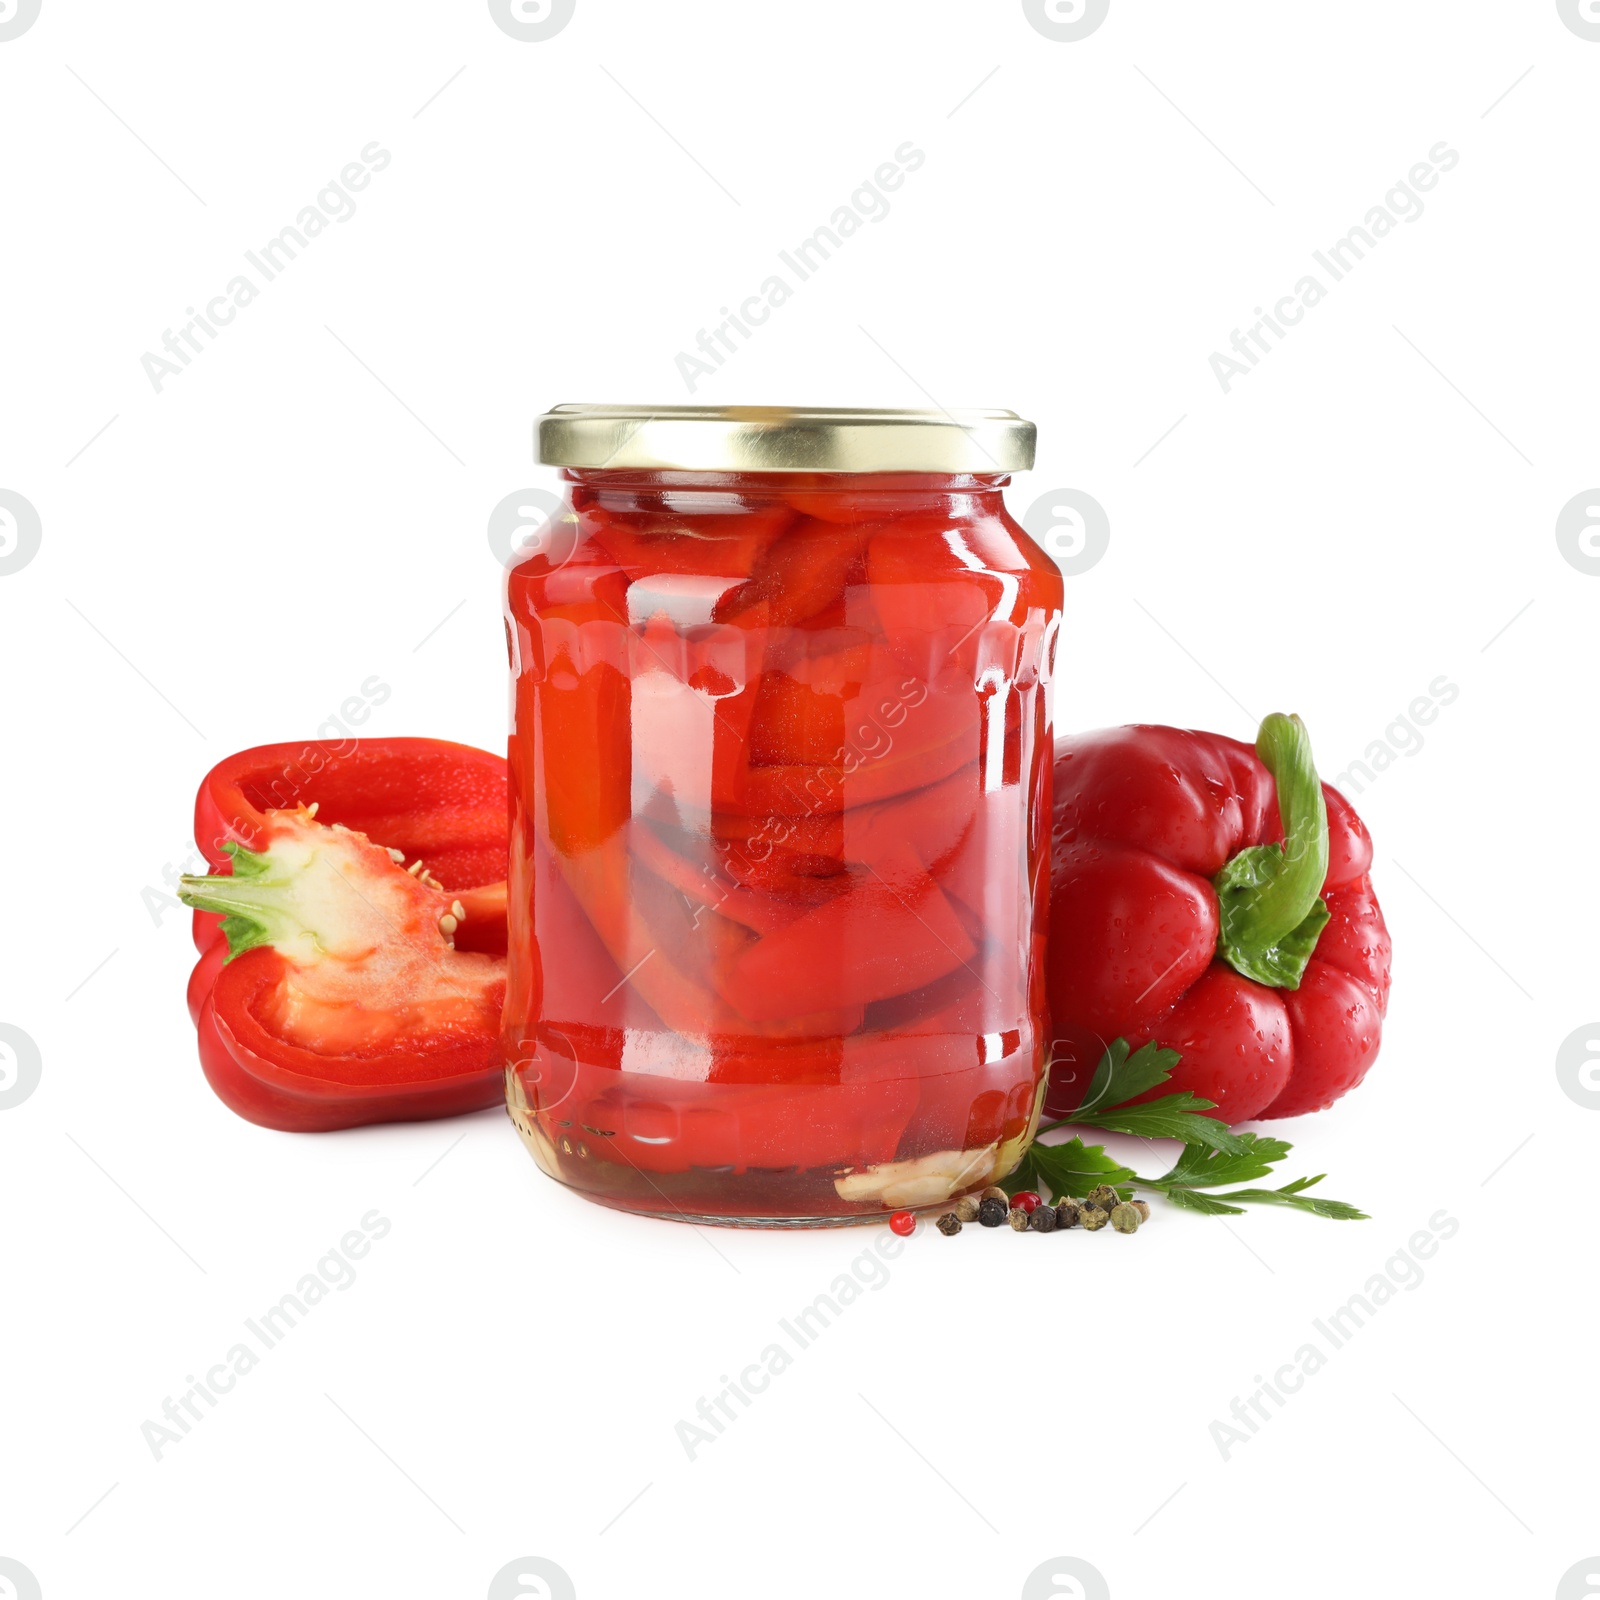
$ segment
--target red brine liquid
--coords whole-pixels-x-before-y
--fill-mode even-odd
[[[511,1114],[543,1169],[601,1202],[657,1215],[781,1226],[869,1218],[977,1190],[1012,1169],[1036,1119],[1046,1049],[1042,945],[1048,902],[1051,742],[1046,693],[1063,598],[1059,572],[1004,510],[1000,476],[736,474],[569,470],[570,503],[508,575],[507,609],[513,677],[510,957],[504,1040]]]

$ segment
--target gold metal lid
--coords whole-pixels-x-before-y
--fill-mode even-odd
[[[1034,462],[1036,426],[1008,410],[897,410],[821,407],[582,405],[557,405],[536,421],[536,456],[541,463],[561,467],[733,472],[944,473],[996,474],[1030,469]]]

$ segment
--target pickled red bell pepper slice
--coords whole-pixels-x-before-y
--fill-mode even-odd
[[[734,964],[750,931],[708,909],[694,910],[671,886],[636,867],[623,839],[619,837],[572,857],[557,856],[563,874],[617,966],[621,982],[670,1030],[693,1039],[713,1035],[765,1034],[795,1037],[826,1037],[853,1032],[862,1021],[862,1005],[847,998],[758,1013],[744,1010],[717,993],[714,970],[723,963]]]
[[[752,893],[719,874],[705,859],[698,863],[664,841],[650,823],[635,820],[630,835],[631,848],[640,863],[682,893],[692,903],[718,913],[758,933],[772,931],[795,919],[801,908],[788,905],[769,895]]]
[[[628,513],[590,503],[579,508],[579,541],[592,542],[624,571],[631,582],[645,580],[667,573],[699,576],[709,574],[748,580],[761,555],[796,517],[792,509],[777,503],[735,514],[682,516],[660,512]]]
[[[720,797],[741,794],[745,788],[751,723],[757,707],[767,635],[764,601],[730,624],[705,624],[684,631],[664,612],[651,612],[627,636],[631,662],[632,696],[643,707],[630,732],[636,768],[634,784],[667,793],[702,817]],[[704,794],[704,752],[710,747],[710,794]],[[629,597],[630,610],[637,608],[638,585]]]
[[[745,1017],[764,1019],[874,1001],[920,987],[969,960],[976,949],[944,895],[908,847],[866,869],[855,885],[776,932],[762,936],[730,965],[717,984],[723,997]]]
[[[788,529],[761,553],[747,582],[721,602],[718,616],[737,617],[755,603],[766,603],[773,626],[786,628],[815,621],[820,614],[841,606],[847,584],[861,563],[869,530],[857,528],[839,528],[808,518]]]
[[[1020,580],[971,570],[978,558],[961,559],[971,529],[946,534],[945,523],[911,517],[874,537],[867,548],[867,571],[873,606],[882,623],[887,643],[904,667],[914,673],[934,673],[951,662],[961,667],[969,692],[986,619],[1007,614],[1020,594]]]
[[[940,780],[979,758],[982,712],[969,684],[952,675],[931,681],[914,677],[884,661],[878,665],[889,670],[862,683],[858,691],[843,699],[843,739],[825,760],[805,760],[797,751],[788,763],[750,766],[742,795],[718,796],[721,810],[751,816],[813,817],[903,794]]]
[[[908,845],[944,883],[944,875],[971,830],[978,806],[976,769],[966,768],[948,778],[894,799],[812,817],[716,817],[715,857],[698,868],[699,883],[685,892],[714,896],[737,886],[751,890],[750,900],[759,905],[792,903],[817,904],[848,887],[847,868],[885,859],[900,845]],[[724,909],[749,925],[765,932],[768,924],[792,921],[792,914],[756,918],[738,909]]]
[[[692,1168],[809,1168],[846,1165],[870,1166],[892,1159],[917,1102],[917,1082],[904,1076],[839,1084],[703,1082],[665,1081],[653,1075],[606,1073],[601,1091],[591,1097],[575,1094],[559,1111],[578,1127],[603,1129],[602,1135],[583,1134],[590,1153],[648,1173],[679,1173]],[[585,1084],[602,1081],[597,1074],[581,1074]]]
[[[559,854],[573,854],[598,847],[624,827],[631,813],[631,687],[625,660],[616,659],[619,634],[614,618],[601,603],[551,609],[539,619],[539,635],[530,645],[542,653],[543,692],[538,696],[538,728],[545,755],[540,771],[545,828]],[[519,724],[535,714],[519,684]]]

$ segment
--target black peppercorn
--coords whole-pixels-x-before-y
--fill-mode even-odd
[[[998,1227],[1007,1220],[1008,1208],[1004,1200],[991,1196],[983,1199],[979,1206],[977,1219],[981,1226],[990,1228]]]
[[[1065,1229],[1078,1226],[1081,1220],[1082,1204],[1075,1198],[1063,1198],[1055,1208],[1058,1228]]]
[[[961,1231],[963,1224],[961,1218],[953,1212],[948,1212],[938,1217],[935,1224],[939,1232],[946,1236],[953,1236]]]
[[[1042,1204],[1034,1210],[1029,1219],[1029,1230],[1040,1233],[1047,1233],[1055,1231],[1058,1225],[1056,1208]]]

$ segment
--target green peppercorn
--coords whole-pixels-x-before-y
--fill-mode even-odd
[[[1076,1198],[1064,1198],[1055,1207],[1058,1228],[1065,1229],[1079,1226],[1081,1221],[1082,1205]]]
[[[990,1228],[997,1227],[1004,1223],[1008,1214],[1008,1209],[1004,1200],[993,1196],[985,1196],[979,1206],[977,1219],[981,1226]]]
[[[1029,1230],[1040,1233],[1047,1233],[1055,1231],[1058,1225],[1056,1211],[1053,1206],[1041,1204],[1030,1215],[1028,1221]]]
[[[1080,1225],[1087,1231],[1097,1231],[1105,1227],[1110,1219],[1106,1211],[1097,1205],[1090,1204],[1083,1207],[1080,1216]]]
[[[1108,1185],[1102,1184],[1091,1189],[1085,1203],[1097,1206],[1108,1213],[1120,1200],[1120,1196],[1114,1188]]]
[[[1110,1221],[1113,1228],[1120,1233],[1127,1234],[1135,1233],[1141,1225],[1142,1219],[1137,1208],[1130,1202],[1121,1202],[1115,1206],[1110,1214]]]
[[[1012,1230],[1018,1232],[1028,1231],[1029,1225],[1029,1212],[1019,1207],[1008,1210],[1007,1218],[1008,1223]]]
[[[962,1220],[956,1212],[948,1212],[938,1217],[935,1225],[940,1233],[948,1237],[956,1235],[961,1231],[963,1224]]]
[[[954,1214],[960,1222],[965,1223],[976,1221],[978,1216],[980,1201],[978,1197],[969,1195],[961,1199],[956,1203]]]

